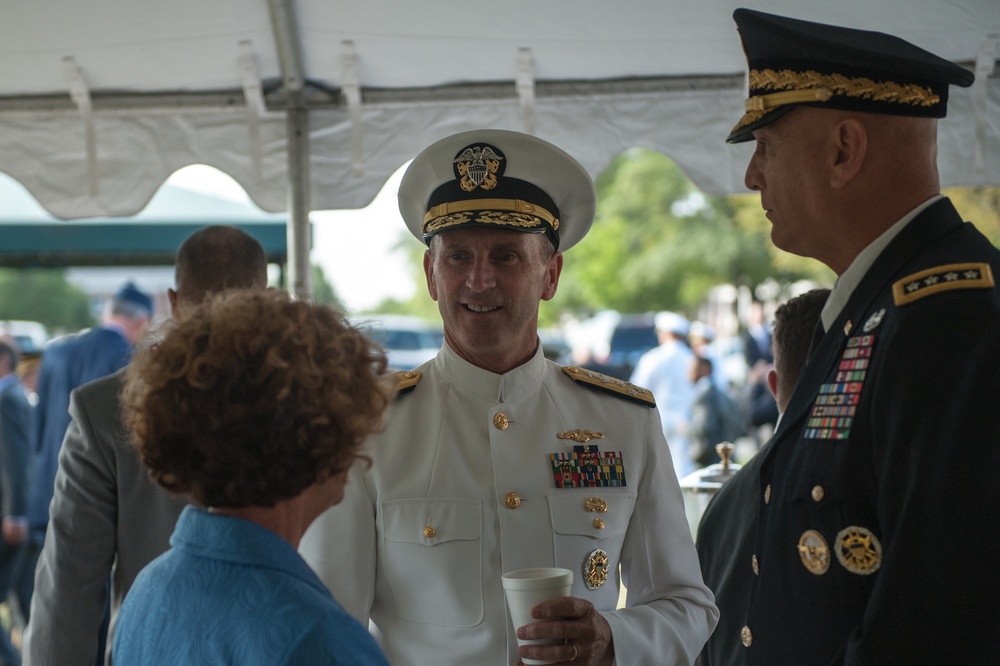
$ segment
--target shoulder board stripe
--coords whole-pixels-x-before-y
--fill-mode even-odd
[[[396,394],[401,395],[413,391],[422,377],[422,373],[418,371],[401,371],[393,373],[396,384]]]
[[[608,392],[619,397],[633,401],[648,407],[655,407],[655,399],[649,390],[610,376],[595,372],[576,366],[565,366],[561,369],[574,381],[590,387]]]
[[[930,295],[950,290],[978,288],[993,288],[995,284],[990,265],[985,263],[955,263],[936,267],[915,273],[894,283],[892,289],[895,304],[899,306],[908,304]]]

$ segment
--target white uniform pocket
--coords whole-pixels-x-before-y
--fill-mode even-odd
[[[432,498],[413,498],[383,502],[379,509],[383,537],[380,541],[382,571],[393,593],[397,615],[401,619],[414,622],[461,627],[475,626],[482,621],[484,609],[482,582],[482,512],[480,500],[467,499]]]
[[[588,599],[600,610],[614,610],[618,597],[617,570],[626,531],[633,511],[635,495],[624,492],[607,492],[603,489],[562,490],[547,496],[552,526],[554,532],[555,566],[564,567],[574,571],[573,595]],[[584,583],[583,571],[591,554],[598,549],[603,550],[609,558],[607,581],[596,590],[589,590]],[[604,500],[605,511],[587,511],[587,499],[592,497]]]

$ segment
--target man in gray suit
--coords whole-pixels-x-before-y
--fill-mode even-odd
[[[138,573],[148,563],[169,548],[169,538],[184,504],[149,479],[142,463],[130,445],[119,415],[123,371],[85,385],[73,392],[70,407],[72,420],[61,449],[49,527],[35,576],[35,588],[25,640],[24,654],[25,666],[91,666],[105,646],[99,644],[99,630],[106,600],[106,582],[111,576],[111,637],[119,607]],[[176,290],[167,290],[172,313],[175,318],[208,295],[229,289],[264,289],[267,282],[265,253],[258,242],[239,228],[212,225],[190,235],[178,249],[175,266]]]

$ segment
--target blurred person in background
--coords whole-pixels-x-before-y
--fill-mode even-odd
[[[630,383],[646,388],[651,391],[656,401],[661,420],[663,432],[668,444],[677,477],[681,479],[694,470],[695,466],[689,455],[687,438],[694,396],[694,388],[690,378],[690,370],[694,355],[687,343],[689,321],[680,314],[665,311],[656,314],[654,321],[660,344],[642,355],[630,377]]]
[[[150,295],[142,291],[133,282],[127,282],[106,302],[101,323],[89,329],[51,342],[46,348],[40,369],[37,389],[38,397],[32,432],[33,453],[28,505],[29,535],[25,556],[25,587],[33,580],[31,576],[44,543],[60,450],[70,419],[69,408],[71,392],[85,383],[110,374],[123,367],[129,362],[134,347],[144,334],[153,314],[153,301]],[[30,590],[21,593],[30,598]]]
[[[731,387],[729,378],[726,373],[724,366],[724,358],[719,352],[716,345],[716,331],[714,327],[704,322],[696,320],[690,323],[687,338],[690,347],[695,356],[707,359],[712,363],[712,378],[715,385],[728,394]]]
[[[697,467],[705,467],[721,460],[715,448],[720,442],[728,442],[735,445],[737,439],[744,435],[743,421],[739,405],[723,390],[716,384],[712,359],[695,356],[690,365],[690,380],[693,384],[695,393],[691,410],[690,425],[688,433],[689,449],[688,455]]]
[[[0,515],[2,519],[2,532],[0,540],[0,602],[18,595],[10,595],[22,567],[26,541],[28,536],[27,504],[28,494],[28,473],[31,453],[30,434],[31,407],[18,375],[19,356],[15,344],[0,339]],[[0,628],[0,666],[18,666],[21,662],[19,654],[11,642],[9,630]],[[12,612],[11,629],[16,624]],[[23,615],[28,609],[21,609]]]

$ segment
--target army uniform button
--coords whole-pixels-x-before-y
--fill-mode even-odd
[[[436,535],[436,531],[434,527],[427,525],[423,530],[423,534],[425,538],[431,538]]]
[[[606,526],[603,520],[599,518],[595,518],[593,522],[594,527],[598,529],[602,529]]]
[[[768,484],[765,489],[764,494],[764,500],[765,504],[769,504],[771,497],[771,484]]]
[[[493,419],[494,426],[499,430],[503,430],[507,429],[509,425],[509,421],[507,416],[503,413],[497,413]]]
[[[817,485],[812,488],[811,495],[812,499],[816,502],[820,502],[823,500],[825,493],[824,489],[821,485]]]
[[[507,507],[511,509],[515,509],[519,507],[521,503],[521,499],[516,492],[508,492],[505,497],[505,503]]]
[[[752,557],[752,568],[755,575],[759,575],[759,564],[757,556],[754,554]]]
[[[740,634],[741,638],[741,641],[744,646],[749,648],[752,644],[753,640],[752,630],[747,626],[744,626],[741,630]]]

